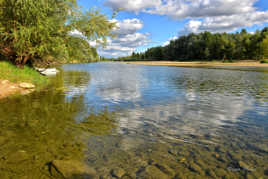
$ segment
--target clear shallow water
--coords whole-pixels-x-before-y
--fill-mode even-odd
[[[7,99],[0,101],[0,152],[0,178],[53,178],[49,169],[49,163],[54,160],[72,160],[84,162],[98,172],[96,177],[108,178],[114,175],[113,170],[120,168],[123,177],[128,178],[259,178],[268,178],[268,69],[220,69],[165,67],[128,65],[121,63],[93,63],[87,64],[63,65],[63,72],[53,79],[53,84],[46,90],[22,97]]]

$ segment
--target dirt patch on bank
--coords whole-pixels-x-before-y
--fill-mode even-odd
[[[7,97],[18,94],[19,95],[25,95],[30,93],[34,91],[34,85],[33,85],[29,83],[13,83],[7,80],[0,80],[0,99],[6,98]]]
[[[188,67],[220,67],[225,66],[250,67],[268,67],[268,64],[261,64],[260,62],[256,61],[240,61],[231,63],[217,62],[202,62],[198,61],[190,62],[182,62],[164,61],[134,61],[132,62],[126,62],[129,64],[145,65],[162,66],[169,66]]]

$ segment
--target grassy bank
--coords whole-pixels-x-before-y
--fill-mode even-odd
[[[260,63],[264,64],[268,64],[268,60],[262,60]]]
[[[49,81],[47,77],[43,76],[39,73],[33,69],[29,67],[25,66],[24,69],[20,69],[8,62],[4,61],[0,61],[0,79],[3,80],[8,80],[11,82],[17,83],[21,82],[25,82],[34,84],[37,88],[37,89],[41,88],[49,83]]]
[[[244,61],[226,62],[211,61],[205,62],[201,61],[185,62],[167,61],[133,61],[131,62],[126,62],[129,64],[145,65],[162,66],[169,66],[188,67],[208,67],[227,66],[233,66],[252,67],[268,67],[268,64],[264,63],[260,63],[259,61]]]

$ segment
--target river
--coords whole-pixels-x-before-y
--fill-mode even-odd
[[[27,96],[23,96],[0,100],[0,178],[54,178],[50,169],[50,164],[53,160],[72,161],[82,162],[96,171],[96,178],[234,178],[268,178],[268,69],[249,68],[221,69],[131,65],[120,63],[105,62],[99,63],[62,65],[61,73],[51,79],[52,84],[40,92],[35,92]]]

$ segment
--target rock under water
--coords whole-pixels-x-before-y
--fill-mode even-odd
[[[92,179],[96,178],[96,171],[92,168],[88,166],[81,162],[74,160],[55,160],[51,162],[50,169],[51,175],[54,177],[60,177],[70,179],[76,179],[83,178]]]

